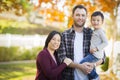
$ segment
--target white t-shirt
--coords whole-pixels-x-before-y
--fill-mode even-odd
[[[83,58],[83,32],[77,33],[79,32],[75,32],[75,36],[74,45],[74,62],[76,63],[80,63],[80,62]],[[81,71],[77,69],[75,69],[74,74],[74,80],[88,80],[88,78],[86,74],[85,74]]]

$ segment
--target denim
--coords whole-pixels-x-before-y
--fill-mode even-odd
[[[99,59],[95,57],[95,56],[90,53],[85,57],[84,57],[80,63],[89,62],[95,62],[99,60]],[[90,72],[92,73],[88,74],[89,79],[94,79],[98,77],[98,73],[97,75],[96,70],[95,68]]]

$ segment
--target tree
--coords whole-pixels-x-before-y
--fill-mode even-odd
[[[110,14],[111,22],[110,21],[111,25],[110,23],[111,26],[108,28],[111,28],[113,30],[114,28],[113,36],[112,34],[111,38],[116,40],[117,32],[116,34],[117,30],[117,26],[116,23],[117,25],[116,21],[117,23],[116,19],[117,21],[118,12],[118,8],[120,5],[120,0],[94,0],[94,5],[95,5],[101,10],[104,12],[106,12]],[[111,35],[111,34],[110,33],[110,35]]]
[[[70,14],[68,17],[69,18],[68,21],[68,27],[71,27],[72,23],[73,23],[72,18],[72,10],[75,5],[79,4],[83,5],[87,8],[88,12],[88,16],[92,14],[91,13],[97,9],[96,4],[94,7],[93,4],[88,0],[89,1],[81,0],[75,0],[69,1],[70,0],[66,1],[65,6],[69,7],[68,8],[68,10]]]
[[[26,13],[27,13],[32,10],[32,4],[29,3],[29,0],[0,0],[0,12],[6,12],[4,11],[13,12],[17,15],[20,16],[25,14]]]
[[[111,21],[109,27],[108,26],[109,31],[113,31],[111,32],[113,33],[109,32],[110,34],[108,35],[112,35],[109,37],[111,37],[113,41],[112,45],[113,43],[112,48],[113,46],[112,51],[110,61],[109,67],[111,67],[113,63],[113,56],[114,52],[113,54],[114,50],[114,42],[116,41],[117,35],[117,27],[118,29],[117,25],[117,21],[115,20],[117,20],[118,12],[118,8],[120,5],[120,0],[94,0],[94,5],[98,5],[96,6],[101,9],[101,10],[110,14]]]

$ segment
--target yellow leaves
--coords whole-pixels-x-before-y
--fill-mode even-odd
[[[91,15],[96,9],[97,11],[97,7],[95,6],[89,6],[88,8],[87,6],[88,14],[89,15]]]
[[[70,14],[72,13],[72,9],[75,5],[80,4],[82,4],[87,8],[89,16],[88,14],[89,18],[91,14],[96,10],[100,10],[104,12],[107,12],[113,15],[115,7],[117,6],[117,2],[116,1],[118,0],[90,0],[92,1],[88,0],[66,0],[62,8],[64,9],[64,7],[68,7],[66,8],[68,9],[61,11],[56,7],[57,5],[58,2],[59,4],[59,0],[39,0],[40,5],[42,2],[48,3],[48,2],[52,4],[52,8],[46,9],[43,10],[43,14],[46,14],[46,19],[50,20],[51,21],[57,21],[64,22],[65,20],[64,21],[65,15],[65,11],[67,11],[69,15],[65,16],[68,17],[68,27],[71,27],[72,23],[73,23],[72,18]]]
[[[111,12],[109,13],[113,12],[113,10],[116,6],[117,8],[117,2],[114,0],[98,0],[96,3],[96,4],[97,7],[101,7],[101,10],[105,12]]]
[[[46,2],[51,2],[53,0],[39,0],[40,5],[42,2],[48,3]]]
[[[39,11],[40,14],[44,14],[43,18],[44,16],[46,20],[55,21],[64,22],[64,18],[65,14],[62,12],[56,9],[45,9],[47,10],[43,10]]]
[[[116,75],[116,74],[113,73],[113,71],[108,71],[110,72],[101,72],[104,74],[99,74],[100,76],[100,80],[119,80]]]
[[[51,16],[50,18],[53,18],[53,21],[58,21],[63,22],[64,20],[64,13],[57,10],[52,10],[52,12],[50,12]]]
[[[73,20],[71,16],[68,18],[68,24],[67,25],[69,29],[72,25],[73,23]]]
[[[20,16],[23,15],[25,14],[23,13],[26,13],[30,11],[31,11],[32,7],[28,0],[0,0],[0,12],[2,12],[6,11],[15,13],[15,14]]]

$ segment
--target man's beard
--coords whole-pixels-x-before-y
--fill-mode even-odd
[[[84,23],[80,25],[75,22],[74,21],[74,25],[77,27],[83,27],[85,23],[84,21]]]

